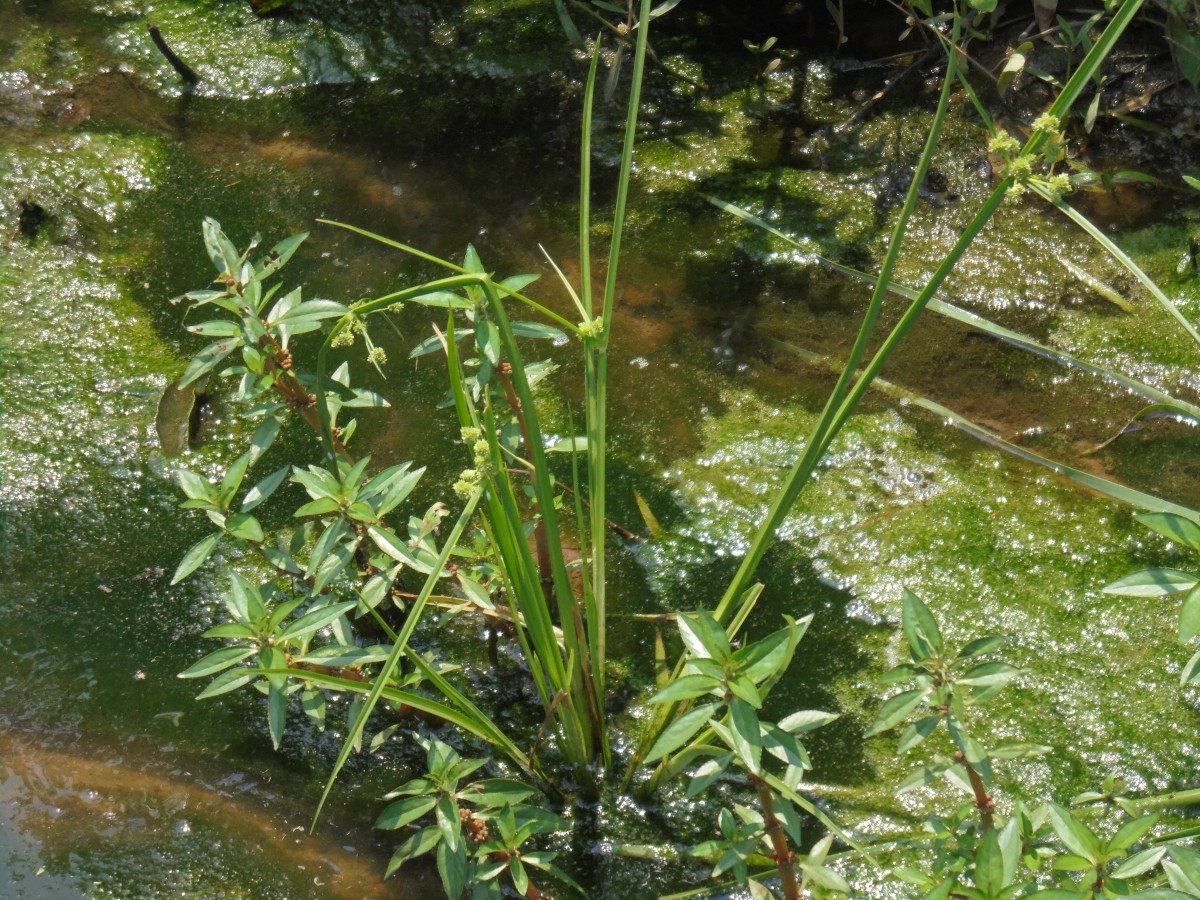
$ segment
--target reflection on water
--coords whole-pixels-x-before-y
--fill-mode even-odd
[[[140,747],[117,753],[90,746],[88,755],[52,751],[9,734],[0,734],[0,845],[8,886],[7,898],[98,897],[207,897],[282,898],[299,895],[332,900],[427,896],[428,882],[419,877],[385,886],[380,874],[387,858],[375,847],[353,848],[349,834],[340,845],[327,827],[319,838],[308,837],[303,810],[267,787],[227,772],[208,785],[200,773],[179,767],[164,771],[161,753],[139,760]]]

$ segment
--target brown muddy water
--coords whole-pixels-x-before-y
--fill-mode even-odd
[[[260,698],[248,692],[199,703],[176,674],[213,647],[198,635],[221,617],[215,570],[170,588],[170,573],[204,525],[179,509],[173,466],[219,472],[249,435],[216,386],[182,458],[164,453],[155,424],[160,397],[197,348],[168,299],[210,278],[198,227],[211,214],[237,242],[314,229],[285,280],[344,303],[388,291],[429,271],[359,238],[312,224],[317,217],[340,219],[454,258],[471,242],[498,273],[540,272],[537,297],[565,314],[569,307],[538,248],[542,243],[572,280],[579,61],[549,53],[558,25],[527,3],[369,4],[259,21],[240,2],[0,1],[0,200],[7,232],[0,269],[0,495],[3,499],[0,618],[0,879],[9,897],[434,897],[430,873],[380,880],[393,837],[370,831],[382,794],[407,778],[423,754],[399,739],[353,761],[316,836],[304,832],[341,738],[292,720],[280,752],[272,752]],[[907,162],[920,143],[927,83],[846,128],[886,69],[861,69],[792,51],[768,79],[742,54],[694,62],[681,38],[664,36],[660,56],[713,86],[705,96],[661,73],[652,77],[612,359],[612,518],[642,533],[635,489],[666,528],[662,538],[619,549],[611,651],[636,686],[648,675],[654,625],[630,616],[712,604],[821,406],[830,376],[789,348],[844,355],[866,296],[860,286],[806,263],[804,254],[719,215],[702,191],[751,207],[814,250],[866,268],[880,256]],[[812,738],[813,794],[864,836],[890,834],[952,801],[945,791],[894,797],[892,787],[916,762],[893,759],[894,738],[861,739],[885,692],[875,682],[899,652],[894,629],[902,587],[918,592],[943,619],[951,640],[1002,630],[1027,674],[990,715],[994,735],[1055,744],[1055,755],[1001,774],[1001,804],[1016,786],[1058,800],[1116,774],[1135,792],[1195,786],[1196,694],[1176,687],[1186,650],[1173,644],[1175,602],[1128,603],[1099,594],[1102,585],[1151,562],[1187,568],[1196,561],[1136,527],[1131,512],[967,438],[927,413],[882,394],[870,397],[800,501],[767,565],[758,629],[772,629],[779,613],[817,615],[795,671],[772,699],[779,712],[822,707],[843,717]],[[1155,420],[1093,455],[1143,404],[1123,390],[929,315],[884,374],[1025,446],[1183,504],[1200,505],[1197,433],[1180,422]],[[1006,207],[948,284],[946,298],[1086,359],[1197,401],[1197,352],[1144,293],[1063,220],[1025,200]],[[427,314],[408,308],[377,338],[393,365],[364,383],[390,397],[392,410],[362,417],[359,439],[376,457],[429,465],[418,502],[442,498],[462,466],[437,364],[404,362],[408,349],[430,333]],[[621,803],[566,865],[590,875],[595,896],[651,897],[703,876],[607,858],[618,841],[659,843],[707,838],[714,810],[667,802],[654,810]],[[920,207],[898,278],[915,284],[932,270],[989,185],[984,140],[961,105],[935,165],[941,181]],[[1105,221],[1193,320],[1200,309],[1194,254],[1200,217],[1174,193],[1138,193],[1155,213]],[[565,435],[581,409],[578,367],[566,346],[547,351],[561,367],[540,397],[552,429]],[[528,714],[499,686],[512,672],[487,673],[478,625],[465,622],[434,643],[478,664],[477,680],[524,726]],[[205,80],[185,96],[144,33],[150,16]],[[606,191],[620,110],[605,106],[597,127]],[[1130,298],[1127,313],[1071,273],[1066,258]],[[266,472],[312,449],[298,429],[262,465]],[[21,212],[34,204],[44,215],[23,234]]]

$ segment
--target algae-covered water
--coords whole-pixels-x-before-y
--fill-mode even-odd
[[[174,676],[210,648],[198,635],[220,617],[215,574],[168,586],[178,559],[206,529],[179,504],[155,424],[160,397],[197,347],[168,299],[210,278],[198,225],[209,214],[238,242],[314,229],[286,280],[343,302],[384,292],[427,271],[361,239],[313,223],[337,218],[454,257],[473,241],[490,270],[541,273],[539,300],[567,311],[539,243],[574,277],[575,137],[583,64],[569,52],[549,5],[527,2],[299,3],[296,15],[258,20],[243,2],[0,1],[0,391],[3,553],[0,562],[0,874],[11,897],[432,897],[437,878],[422,870],[382,883],[389,842],[370,830],[380,794],[404,779],[412,748],[395,747],[353,762],[317,835],[303,834],[340,739],[296,723],[273,753],[259,699],[246,693],[196,703],[196,686]],[[865,291],[707,205],[704,192],[750,207],[819,252],[868,268],[879,257],[922,131],[923,88],[847,128],[873,72],[793,52],[766,78],[745,54],[701,56],[668,28],[658,49],[665,66],[710,86],[706,93],[661,71],[652,72],[612,367],[612,518],[641,533],[637,490],[666,531],[618,556],[612,651],[638,677],[647,673],[654,625],[627,616],[712,605],[820,409],[832,380],[791,346],[836,357],[848,349]],[[1130,511],[972,440],[914,405],[872,394],[801,498],[762,574],[768,586],[751,630],[773,630],[781,613],[816,616],[795,668],[771,705],[831,709],[842,719],[812,737],[814,795],[851,826],[884,834],[909,817],[948,807],[953,794],[923,790],[897,801],[891,788],[911,766],[892,757],[893,736],[861,741],[885,692],[876,680],[900,653],[895,626],[903,587],[925,598],[954,642],[996,630],[1013,636],[1007,652],[1027,673],[991,711],[989,734],[1054,745],[1054,755],[1001,771],[1000,805],[1016,785],[1060,801],[1115,774],[1135,793],[1195,786],[1196,695],[1176,685],[1187,651],[1174,643],[1177,602],[1112,599],[1100,587],[1148,563],[1187,567],[1195,561],[1135,525]],[[1186,505],[1200,505],[1196,432],[1174,421],[1154,421],[1092,456],[1142,405],[1120,389],[928,316],[884,374],[1026,446]],[[950,281],[946,297],[1079,356],[1196,400],[1196,352],[1164,313],[1069,225],[1028,201],[1008,204]],[[376,455],[428,465],[425,499],[442,498],[461,465],[437,365],[403,363],[407,350],[430,333],[427,314],[407,308],[379,339],[393,365],[369,386],[388,394],[392,410],[364,415],[358,440]],[[939,185],[921,204],[897,278],[915,284],[931,271],[989,185],[982,134],[960,107],[935,162]],[[1187,316],[1200,311],[1192,252],[1200,222],[1182,205],[1136,228],[1115,220],[1113,235],[1149,267]],[[220,472],[249,434],[217,390],[184,464]],[[680,873],[592,859],[595,895],[647,896],[679,886]],[[600,844],[704,835],[695,822],[622,806]],[[541,400],[553,429],[565,433],[580,407],[579,372],[565,347]],[[145,34],[151,20],[204,80],[187,94]],[[598,116],[599,186],[607,188],[620,110],[606,105]],[[1135,311],[1123,311],[1074,277],[1063,258],[1127,292]],[[298,430],[260,464],[266,472],[312,446]]]

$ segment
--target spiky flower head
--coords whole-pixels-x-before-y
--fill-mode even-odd
[[[989,151],[995,155],[1008,157],[1017,153],[1020,149],[1020,144],[1015,137],[1005,131],[998,131],[992,138],[988,146]]]
[[[1037,131],[1041,131],[1050,134],[1056,134],[1062,130],[1062,121],[1056,116],[1049,113],[1042,113],[1033,123],[1033,128]]]

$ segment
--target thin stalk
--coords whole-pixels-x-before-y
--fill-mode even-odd
[[[820,448],[821,452],[843,424],[841,408],[855,378],[856,370],[866,352],[888,292],[888,284],[898,259],[909,221],[919,198],[919,190],[931,166],[933,155],[948,113],[951,90],[957,78],[957,52],[950,52],[941,92],[927,139],[897,221],[893,227],[884,260],[856,339],[842,372],[810,437],[804,454],[794,468],[784,488],[776,498],[751,547],[713,614],[718,623],[724,623],[734,602],[748,586],[775,534],[820,459],[810,451]],[[961,28],[960,17],[954,19],[953,45],[957,46]]]
[[[597,36],[585,88],[581,135],[579,231],[580,287],[583,308],[587,316],[594,316],[592,292],[590,233],[591,158],[591,145],[596,78],[601,46],[601,39]]]
[[[613,219],[613,229],[606,278],[602,316],[604,330],[600,338],[602,346],[606,346],[611,325],[617,280],[619,259],[629,187],[640,102],[650,18],[651,0],[641,0],[639,18],[638,36],[634,56],[631,86],[627,109],[625,132],[619,171],[619,179]]]
[[[608,265],[598,334],[593,338],[585,338],[585,412],[588,441],[588,478],[589,482],[592,590],[587,600],[588,649],[591,660],[591,676],[602,711],[605,690],[606,636],[606,544],[605,537],[606,503],[607,381],[607,348],[611,332],[622,237],[624,228],[650,21],[651,0],[641,0],[638,31],[619,173]],[[585,288],[590,284],[591,272],[585,269],[580,275]],[[587,227],[581,210],[581,232]],[[604,741],[605,758],[608,762],[608,743]]]

